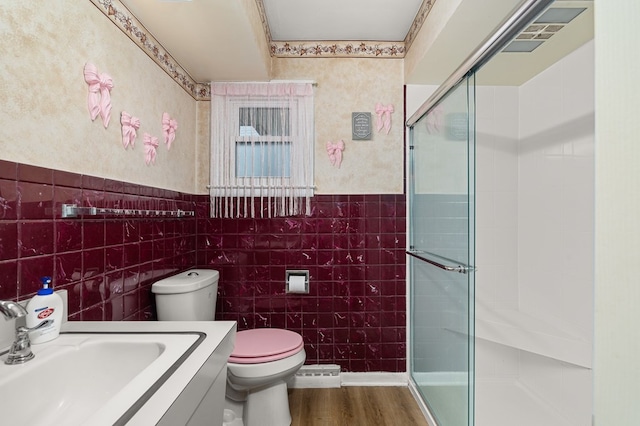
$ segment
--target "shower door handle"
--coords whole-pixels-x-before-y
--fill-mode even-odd
[[[456,272],[460,273],[465,274],[476,271],[478,269],[474,266],[465,265],[447,258],[423,251],[415,250],[407,250],[406,253],[411,256],[421,260],[437,267],[444,270],[452,272]],[[437,261],[429,257],[436,257],[444,261]]]

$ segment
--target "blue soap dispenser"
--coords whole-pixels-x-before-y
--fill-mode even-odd
[[[32,299],[28,303],[26,308],[28,313],[26,320],[26,326],[29,328],[34,328],[46,321],[50,321],[49,323],[30,332],[30,340],[32,344],[37,344],[47,342],[58,337],[61,327],[63,311],[63,302],[61,297],[52,290],[50,277],[41,277],[42,287]]]

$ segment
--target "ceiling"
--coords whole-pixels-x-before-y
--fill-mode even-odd
[[[272,41],[346,41],[350,40],[385,41],[404,41],[423,0],[347,0],[325,0],[321,2],[309,0],[262,0],[264,5]]]
[[[300,46],[329,46],[367,43],[371,45],[385,44],[410,48],[412,39],[424,23],[426,30],[436,35],[420,46],[424,53],[415,65],[413,75],[407,76],[406,83],[421,84],[440,84],[498,25],[522,0],[325,0],[321,2],[313,0],[119,0],[143,24],[146,29],[195,81],[201,83],[212,81],[264,81],[270,79],[270,58],[292,46],[295,56],[301,56],[303,52],[294,49]],[[589,16],[583,14],[581,20],[591,35],[572,36],[570,24],[545,43],[544,49],[537,49],[531,54],[509,54],[508,65],[502,63],[499,68],[506,69],[509,83],[524,81],[562,56],[592,37],[592,10]],[[593,1],[558,0],[554,3],[586,4],[593,8]],[[556,45],[562,48],[558,52],[550,53]],[[320,54],[329,55],[324,49]],[[522,70],[522,76],[515,77]]]
[[[345,41],[376,41],[403,42],[424,0],[326,0],[320,1],[310,0],[120,0],[129,10],[197,82],[240,80],[268,80],[268,71],[265,67],[263,53],[269,54],[269,41],[309,41],[314,42]]]

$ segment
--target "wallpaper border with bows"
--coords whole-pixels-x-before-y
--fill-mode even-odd
[[[210,100],[210,87],[209,83],[197,83],[151,34],[133,14],[118,0],[89,0],[102,12],[158,65],[189,94],[196,100],[200,101],[205,100]]]
[[[284,58],[291,57],[339,57],[356,58],[360,57],[375,58],[404,58],[431,10],[436,0],[423,0],[414,20],[404,40],[397,42],[369,41],[273,41],[271,35],[267,21],[263,0],[255,0],[261,19],[266,38],[270,47],[271,56]]]
[[[310,41],[302,42],[290,41],[276,42],[272,41],[266,18],[263,0],[255,0],[270,49],[271,57],[302,57],[391,58],[404,58],[415,38],[433,7],[436,0],[424,0],[404,41],[398,42],[365,41],[317,42]],[[137,18],[119,0],[89,0],[107,17],[190,95],[197,101],[211,100],[210,83],[197,83],[151,34]]]

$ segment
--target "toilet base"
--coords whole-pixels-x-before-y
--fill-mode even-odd
[[[224,409],[223,422],[223,426],[244,426],[242,419],[242,418],[237,416],[236,412],[231,409],[226,408]]]
[[[251,390],[246,393],[246,398],[243,402],[233,400],[227,395],[225,406],[224,426],[291,426],[291,420],[286,382],[282,381],[278,381],[269,385]],[[233,397],[238,397],[237,392]]]
[[[287,389],[287,384],[283,381],[279,381],[271,385],[250,391],[247,396],[247,400],[245,404],[244,411],[245,426],[289,426],[291,422]]]

